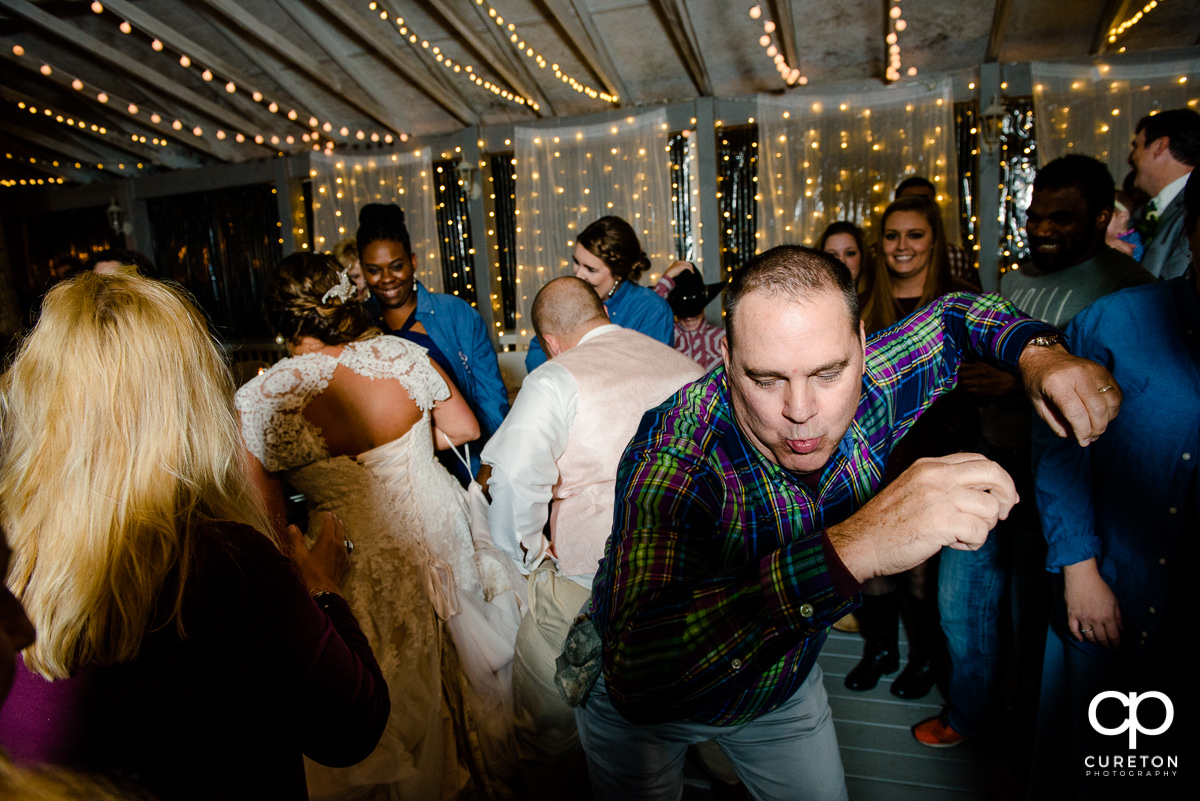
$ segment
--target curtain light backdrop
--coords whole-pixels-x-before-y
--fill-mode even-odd
[[[933,85],[914,84],[852,94],[822,95],[806,93],[780,97],[759,96],[758,105],[759,145],[758,198],[760,212],[757,239],[759,252],[783,243],[815,244],[825,227],[836,220],[857,222],[872,239],[878,218],[892,198],[894,187],[905,177],[919,174],[935,183],[950,242],[960,240],[959,231],[954,119],[950,79]]]
[[[534,334],[529,316],[534,297],[540,287],[553,278],[571,273],[571,260],[576,237],[588,224],[605,215],[619,215],[631,224],[651,262],[650,274],[642,278],[652,284],[673,259],[675,251],[671,198],[671,157],[665,109],[604,123],[555,127],[517,127],[514,132],[515,158],[516,235],[515,312],[518,347],[525,348]]]
[[[1149,113],[1184,107],[1197,109],[1200,96],[1200,59],[1149,65],[1115,66],[1106,65],[1086,66],[1039,63],[1032,64],[1039,159],[1041,165],[1069,152],[1090,155],[1106,163],[1119,188],[1129,168],[1127,158],[1138,120]]]
[[[395,203],[404,210],[413,250],[417,257],[416,275],[430,291],[443,292],[442,269],[437,231],[437,204],[432,178],[432,156],[428,147],[410,152],[383,153],[366,156],[343,156],[312,153],[310,166],[312,189],[314,251],[329,252],[338,241],[356,235],[358,209],[369,203]]]

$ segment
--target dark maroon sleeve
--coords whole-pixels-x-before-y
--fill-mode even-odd
[[[370,754],[380,739],[390,711],[389,691],[373,652],[346,601],[338,595],[323,595],[319,605],[309,596],[289,560],[272,547],[269,557],[278,566],[269,572],[275,585],[265,602],[279,607],[269,613],[284,634],[277,640],[283,652],[278,662],[280,669],[291,673],[282,684],[294,691],[300,729],[296,733],[302,752],[318,763],[336,767],[354,765]]]

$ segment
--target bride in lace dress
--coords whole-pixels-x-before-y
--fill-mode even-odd
[[[344,593],[372,645],[390,689],[392,711],[382,741],[367,761],[338,770],[305,764],[312,799],[452,799],[513,797],[509,664],[519,615],[506,576],[484,557],[487,543],[474,544],[468,522],[467,493],[434,457],[435,441],[443,448],[478,438],[479,426],[466,401],[422,347],[371,329],[345,273],[330,256],[296,253],[283,261],[267,293],[268,314],[293,353],[239,389],[236,400],[252,473],[280,529],[286,526],[282,478],[308,498],[310,512],[330,511],[342,521],[354,548],[354,565]]]

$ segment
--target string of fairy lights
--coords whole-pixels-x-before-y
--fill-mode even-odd
[[[894,82],[900,80],[901,74],[901,50],[899,41],[901,33],[907,29],[908,23],[904,18],[900,0],[890,0],[890,6],[887,13],[887,32],[885,36],[885,43],[887,47],[888,59],[885,75],[886,82]],[[905,72],[910,77],[917,75],[917,67],[909,66]]]
[[[764,48],[766,55],[771,58],[782,79],[790,86],[800,85],[804,87],[808,82],[808,78],[796,67],[787,64],[786,59],[779,47],[773,40],[772,36],[777,28],[776,23],[769,19],[765,19],[762,24],[764,33],[758,39],[760,46]],[[756,4],[749,9],[749,17],[757,22],[763,17],[763,10],[761,6]]]
[[[1121,23],[1115,24],[1111,27],[1107,33],[1107,40],[1110,44],[1115,43],[1117,39],[1138,23],[1159,5],[1160,0],[1150,0],[1143,7]]]
[[[324,148],[329,151],[336,145],[332,137],[335,131],[342,139],[391,144],[398,138],[402,142],[408,141],[408,134],[402,131],[397,138],[391,132],[367,131],[362,129],[352,130],[349,126],[319,119],[315,115],[301,111],[293,105],[269,97],[257,88],[240,86],[229,76],[219,77],[213,68],[202,66],[193,56],[178,50],[178,64],[181,68],[198,72],[201,79],[207,82],[224,80],[224,88],[227,93],[247,92],[249,97],[273,115],[281,115],[291,122],[301,126],[306,123],[310,130],[298,136],[258,133],[252,135],[241,131],[230,132],[238,144],[250,140],[260,145],[270,144],[275,147],[308,145],[314,150],[322,149],[320,142],[324,137]],[[167,46],[159,39],[145,32],[151,50],[160,53],[166,52]],[[128,20],[121,20],[117,27],[122,34],[130,35],[136,29]],[[96,15],[106,14],[102,1],[94,0],[89,7]],[[231,134],[219,128],[215,134],[218,139],[224,139]],[[191,126],[192,133],[197,136],[205,135],[200,126]],[[182,123],[178,126],[175,131],[189,127]],[[130,114],[136,114],[136,110],[130,109]]]
[[[618,95],[605,92],[585,84],[563,70],[558,63],[549,61],[529,43],[528,39],[518,32],[515,23],[506,20],[488,0],[475,0],[476,5],[482,7],[493,22],[506,33],[508,40],[518,54],[533,62],[538,67],[544,70],[549,68],[557,78],[578,93],[613,104],[619,103],[620,99]]]
[[[474,84],[489,91],[496,96],[520,106],[526,106],[536,111],[540,110],[539,104],[532,99],[511,91],[480,76],[474,65],[454,61],[437,46],[432,44],[429,40],[413,30],[405,18],[397,16],[391,19],[400,35],[414,45],[419,45],[422,50],[428,52],[435,62],[456,75],[464,75]],[[378,2],[368,2],[368,9],[377,13],[382,21],[389,21],[389,15],[386,9],[379,9]]]
[[[45,117],[57,123],[73,129],[77,129],[90,132],[101,136],[116,135],[116,132],[110,131],[103,125],[86,121],[57,110],[49,106],[40,106],[22,101],[17,101],[16,105],[19,109],[25,110],[34,115],[41,114]],[[131,134],[130,138],[134,143],[149,144],[160,147],[165,147],[169,144],[166,139],[153,136],[148,138],[144,135]]]

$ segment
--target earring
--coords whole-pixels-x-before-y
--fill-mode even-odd
[[[274,339],[274,340],[277,345],[282,347],[286,344],[286,340],[282,334],[277,334]]]
[[[622,279],[616,279],[613,285],[607,294],[606,299],[610,299],[614,294],[622,282]]]
[[[418,280],[414,277],[413,284],[413,292],[416,292],[418,288]]]

